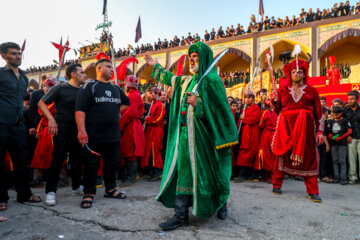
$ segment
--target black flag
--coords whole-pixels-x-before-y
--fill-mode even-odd
[[[141,24],[140,15],[139,17],[136,29],[135,43],[137,43],[142,36],[141,29]]]
[[[259,0],[259,13],[263,18],[264,12],[263,0]]]
[[[107,6],[107,0],[104,0],[103,9],[103,13],[101,14],[105,15],[106,10]]]

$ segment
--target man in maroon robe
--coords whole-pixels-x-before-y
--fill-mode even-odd
[[[250,180],[257,179],[259,178],[259,174],[253,171],[254,161],[256,157],[258,146],[260,131],[258,124],[261,114],[260,108],[255,102],[255,94],[250,91],[245,94],[245,99],[246,107],[241,114],[240,118],[237,124],[238,128],[241,121],[240,138],[240,147],[236,163],[235,165],[240,167],[239,170],[240,172],[238,178],[235,179],[235,182],[241,182],[245,180],[246,175],[250,176]]]
[[[281,194],[281,190],[284,174],[304,177],[304,180],[310,199],[316,202],[322,202],[319,196],[318,181],[317,182],[319,155],[317,151],[316,144],[321,144],[323,141],[323,128],[322,109],[318,92],[315,88],[307,84],[309,65],[307,61],[299,60],[295,60],[284,66],[284,71],[287,77],[286,83],[279,88],[277,92],[272,94],[272,101],[275,107],[275,111],[280,114],[272,144],[273,153],[276,155],[273,172],[273,193],[277,194]]]
[[[144,155],[141,160],[140,168],[143,169],[149,166],[150,170],[150,178],[149,180],[153,181],[160,180],[162,175],[162,170],[164,166],[161,154],[163,134],[163,120],[165,113],[165,109],[162,103],[158,99],[161,94],[161,90],[155,87],[150,90],[150,95],[153,102],[151,107],[149,115],[145,119],[146,128],[145,129],[145,148]],[[148,160],[151,159],[151,161]]]
[[[130,101],[130,105],[123,114],[120,119],[121,142],[120,149],[121,156],[125,161],[127,168],[127,173],[128,175],[126,180],[120,184],[120,187],[127,187],[135,185],[136,183],[138,164],[139,159],[144,155],[145,142],[145,138],[142,125],[140,120],[143,116],[144,112],[143,102],[140,94],[137,89],[139,84],[137,78],[131,75],[126,78],[125,82],[126,88],[128,92],[128,97]]]

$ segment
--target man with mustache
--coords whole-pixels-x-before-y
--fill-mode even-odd
[[[317,178],[319,173],[318,158],[316,144],[321,145],[323,141],[324,122],[322,116],[322,109],[318,92],[315,88],[307,84],[308,78],[309,65],[307,61],[301,60],[295,60],[284,66],[284,71],[287,77],[287,82],[280,87],[277,92],[272,93],[272,101],[275,107],[275,112],[280,113],[272,144],[272,149],[276,159],[273,166],[273,194],[281,194],[281,188],[283,180],[285,174],[303,177],[310,199],[315,202],[321,202],[319,195],[318,181]]]
[[[26,202],[41,202],[41,198],[33,195],[30,189],[28,178],[29,177],[27,160],[28,156],[27,135],[23,117],[23,98],[26,92],[28,85],[28,79],[23,71],[19,67],[22,61],[22,53],[18,44],[11,42],[0,44],[0,51],[1,57],[5,60],[6,65],[0,68],[0,211],[7,210],[7,203],[9,198],[7,190],[7,186],[4,171],[4,158],[7,150],[9,152],[14,168],[14,174],[15,186],[17,193],[17,201],[21,203]]]
[[[170,72],[161,67],[148,53],[145,58],[149,66],[154,66],[152,76],[162,83],[172,87],[172,99],[170,108],[169,127],[169,135],[162,181],[160,192],[156,199],[169,208],[174,208],[175,214],[172,219],[159,225],[162,229],[167,230],[188,226],[189,219],[188,208],[192,205],[192,214],[202,219],[212,217],[217,211],[219,219],[225,219],[227,215],[226,203],[230,193],[231,158],[231,146],[236,144],[238,140],[237,130],[230,107],[228,103],[223,83],[214,66],[208,75],[204,78],[195,95],[192,93],[198,84],[200,79],[213,62],[213,52],[206,44],[199,42],[190,46],[188,52],[191,76],[175,76]]]

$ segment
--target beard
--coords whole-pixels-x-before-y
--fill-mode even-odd
[[[292,82],[297,83],[301,82],[303,79],[303,78],[298,77],[294,77],[293,79],[292,77]]]
[[[196,64],[192,67],[190,65],[189,69],[190,73],[194,75],[198,75],[197,74],[199,70],[199,66],[200,65]]]

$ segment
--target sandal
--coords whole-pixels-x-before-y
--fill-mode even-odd
[[[7,209],[7,202],[1,202],[0,205],[0,211],[3,211]]]
[[[0,222],[4,222],[7,221],[7,218],[3,217],[0,216]]]
[[[83,200],[82,200],[80,205],[82,209],[83,208],[91,208],[94,204],[93,205],[94,195],[89,194],[85,194],[83,197]],[[92,199],[90,200],[84,200],[86,199]]]
[[[18,200],[19,203],[25,203],[23,202],[34,203],[38,203],[42,202],[42,199],[38,196],[34,196],[36,195],[32,194],[29,199],[25,200]]]
[[[114,189],[110,191],[105,191],[104,197],[106,198],[121,199],[126,199],[127,197],[124,192],[116,191],[118,190]]]
[[[324,177],[320,179],[321,182],[325,182],[328,183],[329,182],[329,178],[328,177]]]

